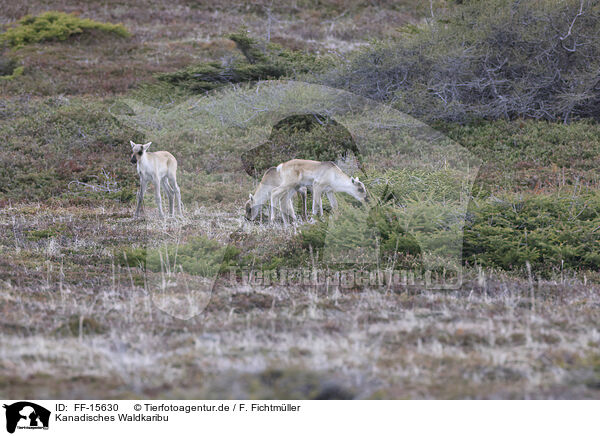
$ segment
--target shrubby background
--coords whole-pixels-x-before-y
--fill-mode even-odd
[[[333,86],[345,88],[374,99],[389,102],[404,112],[429,121],[443,120],[463,123],[480,119],[513,119],[518,117],[568,122],[572,119],[591,118],[598,119],[600,92],[598,81],[600,24],[600,5],[587,1],[551,1],[511,2],[504,0],[468,1],[448,14],[430,21],[427,26],[406,25],[398,30],[402,37],[376,43],[358,51],[346,62],[320,76],[320,80]]]

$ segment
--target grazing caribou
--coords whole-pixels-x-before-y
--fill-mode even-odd
[[[137,196],[137,205],[135,216],[138,217],[143,213],[143,200],[145,191],[149,182],[153,182],[155,189],[155,197],[160,218],[164,218],[164,215],[161,202],[161,184],[167,194],[169,202],[169,212],[173,217],[174,213],[174,204],[176,201],[178,215],[182,217],[182,206],[180,190],[176,180],[177,162],[174,156],[170,153],[166,151],[148,152],[151,142],[144,144],[137,144],[130,140],[132,151],[130,162],[137,165],[137,171],[140,177],[140,189]]]
[[[310,160],[293,159],[277,166],[277,172],[281,180],[280,184],[271,191],[271,221],[273,221],[273,207],[279,200],[288,205],[290,197],[298,190],[303,187],[312,187],[313,200],[312,205],[312,214],[316,215],[317,206],[322,217],[323,214],[321,195],[325,193],[333,209],[337,209],[337,202],[334,192],[345,192],[361,202],[369,202],[367,192],[363,183],[357,178],[347,176],[334,162],[322,162]],[[293,208],[290,213],[294,221],[296,220]]]
[[[271,193],[273,189],[281,185],[281,179],[276,167],[270,167],[264,174],[254,194],[250,193],[249,198],[245,206],[245,216],[247,220],[254,221],[258,215],[262,210],[262,206],[266,204],[271,198]],[[288,198],[285,201],[284,207],[279,203],[282,212],[282,216],[289,214],[291,209],[293,212],[293,206],[291,202],[291,198],[296,191]],[[307,187],[300,187],[298,191],[303,198],[304,206],[304,217],[307,217]],[[270,208],[270,214],[273,214],[273,208]]]

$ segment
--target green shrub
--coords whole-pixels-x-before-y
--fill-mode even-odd
[[[63,41],[75,35],[98,31],[116,35],[120,37],[128,37],[131,35],[122,24],[118,24],[104,23],[85,18],[80,18],[74,14],[69,14],[61,12],[51,11],[37,16],[28,15],[20,19],[17,24],[9,28],[4,34],[0,35],[0,39],[15,47],[22,46],[28,44],[46,41]]]
[[[365,263],[391,264],[394,260],[398,268],[409,265],[414,266],[414,261],[421,253],[421,249],[414,236],[406,234],[399,220],[398,211],[388,205],[379,205],[369,209],[364,207],[356,208],[340,203],[340,211],[333,216],[318,221],[314,224],[307,224],[301,227],[298,237],[299,248],[307,253],[301,258],[307,258],[310,251],[320,254],[319,259],[324,260],[331,266],[342,263],[346,268],[350,265],[364,267]],[[364,257],[379,250],[379,259],[375,259]]]
[[[547,277],[560,270],[581,271],[600,269],[600,194],[593,190],[580,194],[566,189],[557,193],[525,196],[510,194],[474,198],[469,207],[462,232],[462,216],[453,216],[453,208],[439,208],[440,200],[453,201],[452,193],[460,192],[456,188],[444,189],[456,182],[447,172],[424,174],[419,172],[391,171],[376,178],[388,178],[388,185],[380,185],[366,183],[374,197],[381,201],[368,211],[367,225],[368,235],[357,223],[361,215],[367,213],[364,208],[341,207],[343,213],[334,220],[326,219],[301,227],[296,250],[305,254],[295,256],[296,260],[307,261],[310,248],[315,254],[329,250],[350,252],[356,247],[369,247],[376,237],[380,253],[379,264],[390,264],[391,259],[397,259],[396,267],[414,267],[422,255],[442,258],[459,250],[462,236],[462,262],[523,272],[528,262],[537,274]],[[411,223],[407,229],[402,223]]]
[[[560,194],[533,196],[523,199],[509,197],[505,200],[491,199],[469,209],[469,219],[465,227],[463,256],[467,262],[489,266],[500,267],[507,270],[522,270],[528,261],[535,270],[543,274],[562,269],[577,270],[598,270],[600,266],[600,239],[597,232],[600,227],[600,196],[597,192],[579,196]]]
[[[436,123],[436,127],[448,136],[468,149],[485,162],[479,171],[476,187],[490,192],[501,191],[520,191],[533,189],[545,189],[578,184],[584,185],[595,184],[598,178],[598,164],[600,157],[600,125],[590,120],[578,120],[568,124],[556,123],[540,120],[525,120],[519,119],[514,121],[500,120],[462,125],[450,123]]]
[[[198,236],[189,239],[187,242],[180,244],[170,244],[160,247],[146,249],[146,268],[151,271],[156,272],[160,272],[166,270],[172,271],[181,269],[187,274],[211,277],[220,272],[225,272],[229,271],[229,266],[234,264],[239,254],[239,250],[232,246],[224,246],[215,240],[209,239],[203,236]]]
[[[10,57],[0,56],[0,76],[8,76],[12,74],[17,66],[17,63],[15,59]]]
[[[115,250],[114,254],[118,265],[125,267],[126,266],[135,268],[140,267],[145,268],[147,255],[147,248],[124,247],[126,248]]]
[[[399,255],[402,257],[407,255],[414,256],[421,254],[421,248],[414,236],[407,234],[403,227],[401,226],[397,211],[389,206],[385,206],[377,205],[369,211],[368,224],[377,231],[380,247],[381,258],[387,261]]]
[[[93,335],[100,335],[108,332],[109,328],[105,325],[93,318],[76,315],[72,315],[67,320],[54,330],[54,334],[61,336],[74,336],[76,337],[80,335],[84,336]]]
[[[17,60],[11,57],[0,56],[0,80],[11,80],[23,74],[24,70],[24,67],[18,65]]]
[[[261,177],[265,170],[280,163],[294,158],[303,159],[309,159],[321,161],[333,161],[345,156],[350,152],[360,160],[360,155],[351,135],[346,128],[329,117],[311,114],[290,116],[280,121],[273,127],[270,137],[265,143],[242,154],[241,158],[245,171],[253,177]]]
[[[15,68],[11,74],[3,76],[0,76],[0,80],[11,80],[22,75],[24,71],[24,67],[23,66],[19,66]]]
[[[325,61],[317,58],[313,55],[287,50],[276,44],[271,43],[262,44],[248,36],[245,31],[228,35],[244,55],[244,59],[236,59],[226,64],[218,62],[208,62],[191,66],[177,72],[158,74],[158,80],[195,93],[207,92],[227,84],[248,82],[286,77],[292,77],[297,74],[322,70],[325,66]]]
[[[66,226],[58,224],[58,225],[52,226],[46,229],[32,230],[27,232],[27,237],[26,235],[27,240],[32,241],[37,241],[48,238],[57,237],[63,234],[66,230]]]
[[[484,122],[465,125],[446,123],[437,123],[435,127],[488,163],[508,171],[516,165],[525,163],[530,165],[567,167],[571,169],[586,170],[598,168],[596,162],[600,155],[600,124],[587,120],[575,121],[567,125],[540,120],[518,120],[512,121],[499,120],[491,122]]]
[[[401,168],[380,172],[374,170],[369,172],[369,176],[364,181],[370,193],[384,202],[394,202],[398,206],[404,205],[410,201],[422,202],[425,196],[428,202],[460,202],[461,194],[464,190],[464,174],[447,169],[438,171],[419,169]]]

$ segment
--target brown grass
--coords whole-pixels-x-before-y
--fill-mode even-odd
[[[237,207],[221,208],[219,222],[210,219],[210,209],[188,210],[188,219],[163,225],[156,221],[142,222],[129,218],[131,210],[119,208],[51,208],[31,205],[0,210],[0,298],[1,304],[0,395],[4,397],[69,398],[274,398],[311,398],[328,394],[364,398],[600,398],[598,383],[600,374],[599,286],[568,277],[555,281],[530,281],[496,273],[469,271],[460,290],[431,292],[412,287],[347,289],[343,287],[294,285],[261,287],[239,282],[232,287],[226,276],[220,279],[204,312],[188,321],[179,320],[156,309],[135,271],[119,266],[112,254],[115,248],[140,245],[140,241],[160,241],[180,227],[188,234],[207,234],[226,239],[243,222]],[[59,229],[57,234],[43,238],[28,238],[33,229]],[[275,238],[273,230],[264,229],[263,237]]]
[[[4,20],[0,25],[7,26],[26,14],[38,14],[45,11],[54,10],[79,14],[83,17],[114,23],[123,23],[134,35],[128,40],[89,37],[72,39],[66,42],[37,44],[13,52],[25,68],[25,75],[18,79],[0,83],[0,95],[29,94],[40,95],[71,94],[90,94],[103,96],[123,93],[141,83],[151,80],[155,73],[172,71],[194,62],[227,58],[237,55],[233,44],[223,37],[246,27],[252,35],[272,40],[290,48],[322,52],[333,49],[344,51],[363,43],[369,38],[383,37],[395,32],[394,27],[415,20],[410,14],[411,4],[399,8],[392,2],[382,5],[383,8],[364,7],[357,0],[308,3],[298,7],[286,5],[270,7],[271,2],[263,1],[249,3],[236,1],[222,2],[190,3],[180,0],[174,2],[134,0],[126,4],[116,1],[104,2],[101,7],[88,3],[70,0],[57,0],[41,3],[28,0],[20,3],[8,2],[3,9]]]

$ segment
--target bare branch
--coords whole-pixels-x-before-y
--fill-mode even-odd
[[[574,18],[569,27],[567,34],[559,38],[562,42],[563,41],[571,35],[573,27],[576,21],[579,16],[583,15],[583,12],[584,0],[580,0],[580,6],[579,11],[577,14]]]

